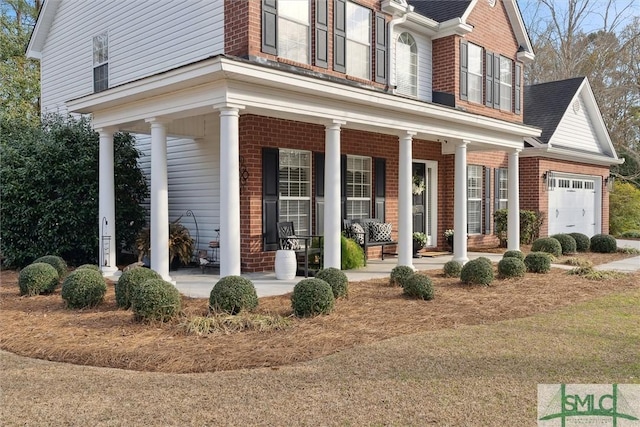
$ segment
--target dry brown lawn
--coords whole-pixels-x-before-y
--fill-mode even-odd
[[[637,289],[640,285],[640,272],[599,283],[568,274],[563,270],[553,269],[551,273],[543,275],[528,274],[523,279],[495,280],[490,287],[464,286],[456,279],[443,278],[440,271],[422,272],[434,278],[435,299],[431,301],[412,300],[403,296],[400,288],[388,286],[385,279],[351,283],[349,297],[337,301],[335,311],[329,315],[303,319],[292,318],[290,327],[282,331],[217,334],[201,337],[186,334],[179,326],[179,322],[146,324],[135,322],[131,312],[117,309],[112,284],[103,303],[97,308],[77,311],[66,309],[58,291],[49,296],[21,297],[18,292],[17,273],[3,270],[1,277],[0,299],[0,349],[24,356],[58,362],[146,371],[181,373],[209,372],[245,368],[276,367],[319,358],[352,347],[376,342],[393,337],[468,325],[488,324],[504,320],[524,317],[616,292]],[[291,316],[289,295],[261,298],[258,312]],[[208,300],[183,298],[184,316],[206,315]],[[598,264],[626,257],[622,254],[603,255],[581,255]]]

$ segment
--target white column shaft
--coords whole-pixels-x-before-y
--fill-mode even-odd
[[[413,249],[413,243],[412,234],[413,230],[412,211],[412,141],[413,133],[409,132],[399,138],[399,161],[398,184],[398,265],[413,267],[412,257]]]
[[[519,150],[515,150],[514,152],[508,154],[508,227],[507,231],[508,237],[508,250],[520,250],[520,217],[519,213],[520,209],[519,204]]]
[[[468,261],[467,250],[467,157],[467,146],[468,142],[464,141],[456,146],[455,155],[454,212],[454,253],[453,260],[460,262],[464,264]]]
[[[169,227],[168,204],[167,146],[166,123],[152,119],[151,124],[151,189],[150,193],[151,205],[150,225],[151,249],[151,268],[161,275],[164,280],[171,281],[169,274]]]
[[[115,201],[114,156],[114,137],[113,133],[116,129],[99,129],[99,232],[99,247],[98,262],[102,273],[106,276],[112,275],[118,271],[116,264],[116,252]]]
[[[341,167],[340,150],[341,122],[333,122],[325,127],[325,184],[324,221],[324,268],[331,267],[341,269]]]
[[[225,106],[220,108],[220,179],[221,185],[220,202],[220,276],[241,275],[241,246],[240,223],[240,197],[239,154],[239,108]]]

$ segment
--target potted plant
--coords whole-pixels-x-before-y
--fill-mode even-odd
[[[452,229],[447,229],[443,234],[451,250],[451,252],[453,252],[454,244],[454,230]]]
[[[179,222],[180,217],[169,224],[169,261],[171,269],[176,269],[181,265],[186,265],[190,263],[192,259],[194,251],[194,241],[191,237],[188,229]],[[145,257],[150,257],[150,229],[147,227],[141,231],[136,240],[136,247],[138,251],[139,261]]]
[[[427,237],[425,233],[419,232],[414,232],[412,236],[413,240],[413,251],[414,257],[419,257],[419,251],[426,246],[427,241]]]

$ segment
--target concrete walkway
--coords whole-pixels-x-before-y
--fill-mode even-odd
[[[211,290],[221,276],[214,274],[217,270],[206,270],[204,274],[199,268],[185,268],[171,273],[179,291],[186,296],[200,298],[208,298]],[[305,277],[299,276],[292,280],[277,280],[274,272],[263,272],[261,273],[247,273],[242,275],[254,283],[259,297],[285,294],[293,291],[293,286]],[[366,267],[356,270],[345,271],[349,281],[362,281],[377,278],[388,278],[392,269],[398,264],[395,256],[384,260],[374,259],[369,259]],[[452,260],[452,253],[431,257],[424,257],[412,260],[417,271],[441,269],[446,262]],[[597,270],[612,270],[624,272],[630,272],[640,270],[640,256],[597,266]],[[496,263],[502,259],[502,254],[468,252],[469,260],[484,256]],[[640,241],[618,240],[618,248],[630,247],[640,250]],[[554,267],[565,268],[573,268],[563,265],[554,265]]]

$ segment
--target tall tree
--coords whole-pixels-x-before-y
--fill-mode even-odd
[[[39,65],[37,61],[26,58],[25,51],[41,5],[41,0],[1,0],[0,5],[1,14],[0,19],[0,98],[2,105],[0,112],[0,119],[16,119],[37,122],[39,118],[39,98],[40,94],[39,73]]]

